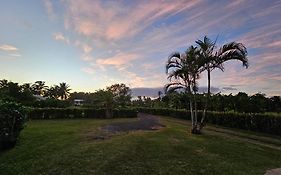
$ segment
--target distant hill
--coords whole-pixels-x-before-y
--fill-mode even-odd
[[[157,87],[153,88],[145,87],[140,87],[138,88],[132,88],[132,96],[135,97],[141,96],[145,96],[149,97],[154,98],[158,97],[158,92],[161,91],[164,95],[164,91],[163,87]],[[235,91],[238,89],[231,87],[221,87],[223,88],[215,87],[211,87],[211,92],[213,93],[224,92],[231,91]],[[199,93],[207,92],[207,87],[199,87]]]

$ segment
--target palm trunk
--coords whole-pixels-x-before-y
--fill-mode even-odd
[[[208,108],[208,105],[211,91],[210,93],[210,89],[211,87],[210,84],[210,71],[211,73],[209,66],[208,67],[207,71],[208,73],[208,88],[207,97],[205,105],[203,112],[203,113],[200,124],[200,126],[201,124],[200,129],[204,126],[204,121],[206,117],[206,113]]]
[[[190,97],[190,111],[191,117],[192,127],[192,132],[195,124],[194,122],[194,118],[193,107],[192,100]]]
[[[196,127],[198,122],[197,119],[198,121],[197,115],[198,117],[197,113],[198,114],[197,108],[196,95],[195,93],[194,96],[194,110],[195,116],[194,114],[195,120],[195,125]]]

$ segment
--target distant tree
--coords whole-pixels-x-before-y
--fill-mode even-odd
[[[60,93],[60,86],[56,85],[49,87],[46,91],[44,96],[50,98],[58,99],[59,98],[61,94]]]
[[[30,90],[31,89],[26,89],[22,84],[21,86],[17,83],[16,83],[9,81],[1,81],[0,92],[0,99],[2,99],[4,101],[8,101],[19,102],[25,105],[29,105],[34,102],[34,98]]]
[[[31,89],[34,95],[39,95],[43,96],[46,91],[46,88],[47,90],[48,86],[46,86],[44,81],[36,81],[31,87]]]
[[[24,83],[24,84],[20,86],[21,90],[21,100],[20,98],[21,103],[25,104],[26,105],[32,105],[36,99],[35,98],[33,95],[31,87],[31,84],[29,83]]]
[[[3,79],[1,80],[0,81],[0,88],[3,88],[8,86],[8,80],[4,79]]]
[[[7,88],[8,92],[7,95],[11,97],[16,101],[20,101],[18,100],[21,99],[21,89],[19,85],[17,84],[19,83],[9,82],[8,81]]]
[[[112,118],[113,115],[112,112],[114,101],[114,95],[111,91],[107,90],[100,90],[96,91],[93,95],[94,100],[95,98],[95,102],[98,106],[106,108],[106,118]]]
[[[57,89],[58,94],[57,94],[60,98],[60,99],[64,100],[68,98],[70,93],[69,91],[72,89],[69,88],[70,86],[64,82],[63,82],[59,84],[59,86],[54,88],[55,92]]]
[[[111,92],[113,94],[113,98],[116,104],[121,106],[123,107],[130,104],[132,96],[131,98],[131,89],[124,84],[122,83],[120,84],[115,84],[110,86],[106,88],[106,90]]]
[[[235,110],[239,112],[249,112],[250,109],[248,108],[250,108],[249,103],[249,99],[248,94],[247,94],[243,92],[239,92],[235,97]]]
[[[31,84],[29,83],[25,83],[22,85],[21,86],[22,91],[27,91],[32,92]]]
[[[268,111],[277,112],[281,112],[281,100],[280,96],[274,96],[269,98]]]
[[[266,99],[265,94],[264,94],[259,93],[255,94],[250,97],[250,101],[251,105],[250,110],[252,112],[266,112],[267,104],[267,97]]]

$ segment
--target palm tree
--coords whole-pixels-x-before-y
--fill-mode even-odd
[[[216,48],[216,41],[213,42],[213,41],[206,36],[205,36],[203,40],[197,40],[196,42],[198,46],[200,49],[200,56],[203,61],[202,60],[203,64],[205,61],[205,65],[204,68],[200,70],[202,71],[200,72],[207,71],[208,87],[207,98],[206,103],[201,121],[201,128],[204,124],[204,120],[206,115],[206,111],[208,107],[209,100],[211,92],[210,93],[211,81],[211,71],[217,68],[223,71],[224,71],[224,68],[223,63],[230,60],[236,60],[241,61],[244,67],[248,68],[247,50],[245,46],[242,43],[232,42],[225,44],[217,50],[215,50]]]
[[[58,90],[58,96],[63,100],[67,99],[69,96],[70,92],[68,91],[72,90],[68,88],[71,87],[67,84],[63,82],[61,83],[60,84]]]
[[[4,79],[3,79],[1,80],[0,81],[0,88],[3,88],[8,86],[8,80]]]
[[[31,87],[30,83],[25,83],[21,85],[22,91],[30,91],[31,93]]]
[[[34,95],[44,95],[44,92],[45,94],[47,88],[49,87],[47,86],[46,86],[44,81],[36,81],[31,87],[32,90]]]
[[[59,98],[59,91],[60,87],[57,85],[53,85],[55,86],[51,86],[51,87],[47,89],[45,96],[51,98],[55,98],[55,99]]]
[[[197,111],[196,94],[198,89],[197,80],[199,77],[199,70],[202,69],[202,60],[199,59],[199,55],[198,50],[196,47],[191,46],[186,50],[185,54],[181,54],[178,52],[174,53],[169,56],[168,61],[166,65],[166,73],[168,74],[168,78],[170,82],[164,88],[166,93],[175,91],[179,89],[183,89],[185,93],[189,95],[189,107],[191,116],[192,124],[192,128],[191,132],[193,133],[197,133]]]

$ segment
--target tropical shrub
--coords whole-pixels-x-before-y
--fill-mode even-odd
[[[10,148],[14,146],[20,133],[24,126],[25,116],[24,118],[23,111],[24,111],[21,105],[17,103],[13,102],[6,102],[0,101],[0,150]]]

